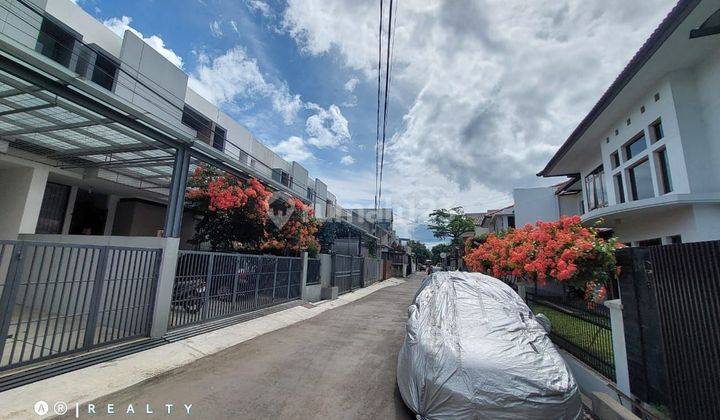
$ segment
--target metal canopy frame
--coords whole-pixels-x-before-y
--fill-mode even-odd
[[[52,166],[64,169],[82,169],[97,168],[95,175],[100,178],[147,191],[153,191],[162,195],[168,195],[176,150],[165,142],[127,125],[125,121],[109,118],[82,105],[73,102],[35,84],[37,82],[15,76],[3,68],[0,72],[0,139],[5,141],[13,148],[42,157]]]

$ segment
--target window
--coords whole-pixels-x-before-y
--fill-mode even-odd
[[[632,200],[637,200],[649,198],[654,196],[651,174],[650,164],[647,158],[640,163],[628,170],[630,181],[631,194]]]
[[[210,145],[211,133],[211,121],[187,106],[183,108],[182,123],[193,129],[197,132],[197,139],[201,140]]]
[[[92,81],[108,90],[112,90],[118,69],[118,65],[113,61],[100,53],[97,53],[95,60],[95,65],[92,74]]]
[[[290,175],[286,172],[281,169],[276,168],[272,170],[272,179],[288,187],[290,187],[291,181]]]
[[[212,147],[220,151],[224,151],[225,142],[226,138],[226,130],[219,126],[216,126],[214,131],[213,138]]]
[[[657,246],[662,245],[662,240],[659,238],[654,238],[652,239],[645,240],[641,241],[638,241],[638,246],[640,247],[644,247]]]
[[[625,160],[629,160],[636,156],[644,150],[645,150],[647,146],[645,138],[644,133],[641,133],[638,135],[624,146],[625,154]]]
[[[616,197],[617,202],[620,203],[624,203],[625,199],[624,188],[622,180],[622,176],[621,174],[617,174],[612,178],[614,178],[614,182]]]
[[[39,217],[36,229],[36,234],[61,234],[62,230],[69,198],[70,190],[69,186],[47,182],[43,198],[41,205]]]
[[[670,243],[673,244],[681,244],[682,242],[682,240],[681,235],[674,235],[670,237]]]
[[[508,216],[508,227],[511,228],[515,228],[515,217],[513,216]]]
[[[307,189],[307,198],[312,201],[313,200],[315,200],[315,191],[313,188],[309,187]]]
[[[35,50],[47,57],[59,63],[64,66],[69,68],[76,40],[72,33],[51,21],[44,18],[41,26],[36,45]]]
[[[601,165],[585,177],[586,194],[588,210],[590,211],[607,205],[606,194],[603,181],[604,175],[603,165]]]
[[[616,151],[611,154],[611,161],[612,169],[614,169],[620,166],[620,162],[619,153]]]
[[[664,138],[664,132],[661,120],[658,119],[657,121],[650,125],[651,138],[653,143],[658,141]]]
[[[659,187],[663,194],[666,194],[672,192],[672,181],[669,168],[666,148],[663,148],[655,153],[660,184]]]

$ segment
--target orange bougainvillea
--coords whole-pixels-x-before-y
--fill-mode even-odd
[[[307,251],[313,254],[319,250],[319,244],[317,239],[318,225],[317,219],[314,216],[314,210],[297,198],[291,198],[290,203],[283,201],[278,201],[276,205],[278,208],[273,210],[285,212],[290,210],[291,214],[288,220],[279,227],[273,223],[269,223],[266,238],[261,245],[261,249],[264,251],[282,255],[296,255],[301,252]]]
[[[622,246],[615,238],[605,240],[599,237],[596,229],[583,227],[578,216],[562,218],[554,222],[540,222],[498,234],[489,234],[484,242],[468,252],[465,258],[466,264],[470,270],[488,273],[496,277],[501,277],[511,275],[524,277],[542,284],[548,281],[574,283],[582,286],[589,281],[607,284],[617,273],[614,250]]]
[[[265,235],[265,227],[268,215],[270,192],[264,185],[255,179],[243,181],[236,177],[205,165],[198,165],[188,181],[188,188],[186,192],[186,203],[200,219],[195,227],[195,234],[190,242],[197,243],[209,243],[212,249],[228,250],[232,249],[249,250],[256,249]]]

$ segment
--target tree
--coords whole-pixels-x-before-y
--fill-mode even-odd
[[[439,239],[451,239],[451,247],[450,254],[457,257],[459,264],[462,264],[462,257],[464,253],[464,246],[461,240],[461,236],[468,232],[473,232],[475,227],[475,222],[472,217],[465,215],[463,208],[459,206],[448,209],[438,209],[431,212],[429,216],[428,229],[432,231],[434,236]]]
[[[186,194],[186,204],[200,219],[195,228],[195,233],[190,242],[196,244],[208,242],[212,250],[256,250],[264,236],[269,206],[268,201],[271,194],[265,186],[255,179],[245,182],[229,174],[206,165],[198,165],[188,181],[188,188]]]
[[[427,260],[432,258],[432,254],[425,244],[414,240],[409,240],[408,245],[412,252],[416,257],[416,261],[423,263]]]
[[[450,244],[438,244],[433,246],[431,250],[433,264],[437,264],[443,261],[443,259],[440,254],[444,252],[448,254],[448,255],[452,252],[453,248]]]
[[[475,223],[472,217],[465,215],[463,208],[459,206],[448,209],[438,209],[431,212],[429,216],[428,229],[433,232],[434,236],[439,239],[450,239],[452,244],[456,244],[460,243],[460,238],[464,233],[474,231]]]

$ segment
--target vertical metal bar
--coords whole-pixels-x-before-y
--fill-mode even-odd
[[[68,280],[68,275],[70,267],[75,265],[71,264],[73,251],[75,249],[79,251],[76,254],[76,260],[80,250],[78,248],[68,248],[68,254],[65,272],[63,276],[63,282],[61,290],[57,315],[58,316],[52,332],[52,339],[49,348],[54,349],[54,347],[58,324],[62,317],[63,327],[67,321],[67,312],[70,305],[70,302],[65,303],[65,291]],[[61,309],[64,302],[65,304],[65,317],[61,316]],[[61,351],[64,334],[62,336],[58,352]],[[72,293],[72,286],[70,290]],[[77,293],[79,296],[79,289]]]
[[[92,249],[84,248],[82,266],[79,279],[79,285],[82,285],[84,279],[86,278],[85,269],[87,265],[88,257],[88,250],[91,254],[90,258],[91,262],[87,271],[87,280],[85,281],[85,290],[84,290],[82,303],[80,307],[80,311],[78,325],[78,330],[75,336],[75,342],[74,349],[79,347],[80,332],[82,329],[84,313],[88,295],[91,284],[90,276],[92,271],[92,263],[95,259],[96,250]],[[71,333],[75,327],[75,321],[78,310],[77,306],[79,299],[79,292],[75,301],[75,305],[72,322],[70,329]],[[65,332],[64,329],[65,325],[63,325],[63,336]],[[70,344],[70,340],[68,338],[68,348]],[[87,328],[87,319],[85,325]],[[99,249],[97,253],[99,255]]]
[[[126,328],[129,327],[129,335],[133,336],[136,335],[137,320],[141,317],[144,306],[145,307],[143,290],[147,281],[150,276],[148,267],[149,261],[148,256],[151,251],[149,250],[145,250],[141,252],[141,262],[137,265],[140,267],[139,276],[136,280],[132,295],[132,300],[129,317],[130,319]]]
[[[58,282],[61,281],[60,274],[63,262],[63,257],[65,249],[64,247],[61,247],[60,255],[60,259],[58,263],[53,290],[50,301],[50,304],[48,308],[48,319],[45,325],[45,329],[43,333],[43,339],[41,345],[41,351],[40,356],[42,357],[44,352],[46,343],[48,330],[51,319],[53,309],[53,305],[55,301],[55,294],[56,296]],[[55,321],[55,326],[59,320],[59,307]],[[63,301],[59,301],[59,305],[61,305]],[[51,348],[50,354],[52,354],[52,350]]]
[[[275,257],[274,272],[273,280],[272,293],[272,298],[271,302],[275,302],[275,294],[277,275],[278,261],[278,257]]]
[[[292,274],[292,267],[293,259],[290,259],[289,262],[288,272],[287,279],[288,277],[287,295],[286,299],[288,299],[289,301],[290,295],[290,287],[292,280],[293,275]]]
[[[120,252],[120,250],[105,248],[112,256],[109,260],[109,271],[103,275],[103,284],[106,284],[104,296],[102,305],[98,300],[97,308],[90,307],[89,312],[98,312],[99,322],[100,320],[97,330],[97,341],[105,341],[106,337],[102,338],[104,333],[105,337],[107,333],[107,325],[106,318],[108,315],[108,308],[112,306],[112,301],[114,297],[114,287],[117,276],[118,277],[121,264],[117,263],[120,259],[124,258],[124,254]],[[98,265],[96,268],[96,275],[100,269]]]
[[[254,272],[255,280],[255,308],[257,308],[259,304],[258,299],[259,301],[259,285],[261,274],[263,268],[262,263],[262,257],[253,257],[257,260],[258,264],[254,264],[255,268]]]
[[[9,335],[9,329],[11,320],[15,305],[15,301],[21,276],[17,274],[23,258],[23,245],[20,243],[15,243],[12,247],[11,256],[11,260],[8,267],[7,274],[0,301],[0,310],[2,310],[0,318],[0,337],[3,341],[0,341],[0,362],[2,359],[3,354]],[[12,358],[9,358],[7,365],[12,364]],[[13,340],[18,340],[16,335]]]
[[[42,246],[43,251],[42,256],[38,270],[37,280],[34,288],[30,306],[29,309],[29,313],[23,337],[23,343],[21,348],[20,357],[20,361],[23,361],[24,354],[28,339],[30,325],[32,322],[32,317],[33,309],[35,305],[35,299],[37,295],[40,279],[42,268],[43,267],[46,255],[47,246]],[[34,264],[30,268],[27,287],[29,288]],[[14,351],[14,345],[11,351],[11,360],[13,355]],[[18,320],[18,326],[22,319],[22,315]],[[23,306],[25,303],[23,301]]]
[[[100,251],[99,257],[96,269],[95,278],[93,282],[93,289],[89,306],[88,317],[85,330],[83,345],[84,348],[88,348],[94,344],[94,334],[98,315],[99,303],[103,289],[103,285],[107,267],[107,258],[109,250],[107,247],[102,247]]]
[[[209,297],[211,286],[212,276],[214,261],[214,254],[210,253],[209,256],[206,281],[206,287],[204,296],[204,300],[205,304],[203,308],[203,312],[202,319],[203,321],[208,319],[209,311]]]
[[[128,256],[128,264],[125,275],[119,281],[120,292],[118,298],[118,303],[113,320],[113,330],[111,334],[111,340],[121,338],[122,329],[125,322],[126,311],[125,308],[128,303],[130,286],[136,274],[137,268],[137,258],[138,250],[127,249],[123,252],[126,252]]]
[[[47,274],[45,277],[45,281],[41,299],[39,303],[39,309],[33,337],[33,341],[30,350],[30,359],[35,359],[35,349],[37,346],[39,330],[41,329],[40,324],[44,315],[45,301],[50,284],[52,269],[56,256],[56,252],[57,246],[48,246],[52,249],[49,265],[47,269]],[[47,323],[49,323],[49,313],[48,315],[48,319],[46,323],[46,331],[47,329]],[[41,346],[40,352],[40,356],[42,356],[43,351]],[[39,283],[41,276],[37,278]]]

